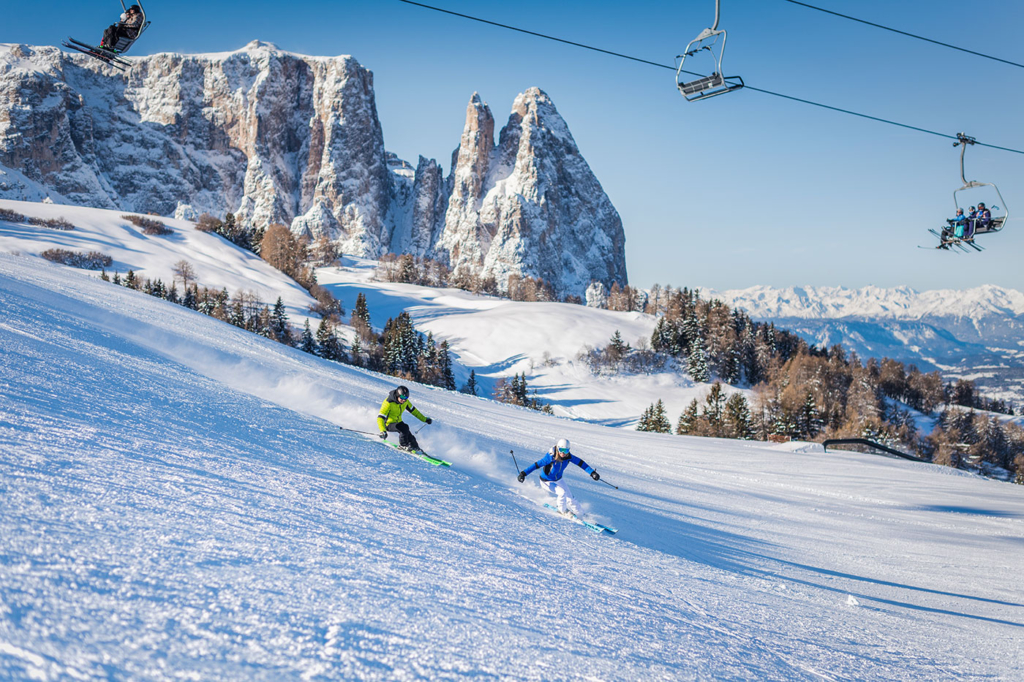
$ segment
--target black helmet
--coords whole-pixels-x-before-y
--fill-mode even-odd
[[[130,13],[141,13],[142,11],[141,7],[137,4],[128,7],[127,12]]]
[[[399,386],[395,391],[396,397],[401,401],[408,400],[409,394],[409,389],[405,386]]]

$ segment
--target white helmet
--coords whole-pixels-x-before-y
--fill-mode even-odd
[[[563,438],[558,441],[555,449],[557,454],[568,455],[570,452],[570,445],[569,440]]]

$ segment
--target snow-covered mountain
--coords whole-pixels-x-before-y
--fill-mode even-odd
[[[336,427],[372,430],[377,408],[394,379],[324,361],[167,302],[25,255],[0,255],[0,679],[453,679],[680,679],[823,680],[1019,679],[1024,673],[1019,641],[1024,618],[1018,586],[1024,539],[1024,502],[1017,488],[942,467],[853,453],[827,453],[807,443],[783,446],[641,433],[576,422],[412,384],[413,402],[435,421],[419,435],[424,446],[455,464],[441,470]],[[549,513],[534,475],[521,486],[509,449],[521,466],[537,458],[561,436],[617,490],[571,469],[567,479],[587,513],[620,529],[615,537],[598,536]]]
[[[349,254],[372,257],[388,252],[428,255],[497,280],[503,289],[510,273],[545,278],[560,295],[583,295],[591,281],[626,283],[623,229],[618,215],[577,148],[567,126],[546,94],[533,87],[519,96],[496,146],[491,112],[474,93],[469,110],[480,112],[480,126],[470,117],[447,180],[436,161],[421,158],[415,167],[387,153],[375,103],[372,73],[351,57],[310,57],[283,52],[270,44],[254,41],[239,52],[204,55],[161,54],[138,58],[126,76],[83,55],[69,55],[49,47],[0,44],[0,198],[63,203],[187,217],[205,211],[219,216],[230,211],[257,227],[277,222],[315,238],[325,235]]]
[[[774,321],[780,326],[799,333],[811,342],[827,346],[839,343],[865,357],[887,356],[914,364],[923,370],[940,369],[946,376],[972,378],[990,396],[1024,401],[1024,293],[991,285],[965,290],[936,290],[921,292],[905,287],[893,288],[796,287],[780,288],[761,286],[726,291],[702,290],[704,294],[745,310],[754,318]]]
[[[656,320],[640,313],[622,313],[562,303],[518,302],[461,291],[372,281],[375,262],[346,256],[342,266],[318,269],[318,280],[350,309],[361,292],[367,299],[375,328],[406,311],[421,331],[449,342],[455,362],[455,377],[460,387],[474,370],[483,395],[490,395],[496,381],[522,372],[543,401],[554,404],[555,414],[607,424],[631,427],[652,401],[661,398],[674,416],[680,413],[691,399],[702,396],[708,387],[671,370],[618,377],[596,377],[575,359],[584,346],[603,347],[617,330],[629,344],[650,338]],[[249,290],[271,306],[280,294],[294,325],[300,327],[313,301],[298,285],[258,257],[214,235],[196,231],[192,222],[168,219],[169,236],[148,236],[121,217],[121,212],[61,205],[0,200],[0,208],[43,220],[61,217],[77,225],[75,230],[63,231],[30,224],[0,221],[0,251],[38,257],[46,249],[57,248],[80,252],[100,251],[114,259],[110,269],[124,274],[130,269],[141,276],[171,284],[177,262],[184,260],[194,267],[197,284],[236,293]],[[345,333],[351,341],[352,331],[346,326]]]

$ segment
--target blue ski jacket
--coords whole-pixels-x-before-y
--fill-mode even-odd
[[[593,473],[594,469],[581,459],[572,454],[566,459],[559,459],[554,456],[553,450],[544,457],[527,468],[523,473],[527,475],[538,469],[543,470],[539,477],[544,481],[557,481],[561,479],[567,466],[571,463],[577,465],[589,474]]]

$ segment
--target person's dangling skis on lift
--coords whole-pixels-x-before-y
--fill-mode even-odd
[[[581,516],[575,497],[562,479],[565,469],[570,463],[575,464],[585,471],[596,481],[600,479],[599,474],[585,462],[570,452],[570,442],[566,439],[560,439],[557,443],[544,457],[527,468],[519,474],[518,481],[522,483],[530,473],[539,468],[543,471],[540,475],[541,487],[557,496],[556,508],[559,513],[577,518]]]
[[[377,420],[380,432],[379,436],[382,440],[386,440],[389,432],[398,432],[400,440],[400,447],[407,450],[422,452],[416,439],[411,432],[410,428],[403,420],[404,412],[409,411],[416,417],[427,424],[432,424],[432,419],[425,416],[409,402],[409,389],[404,386],[399,386],[388,394],[387,398],[383,402]]]

